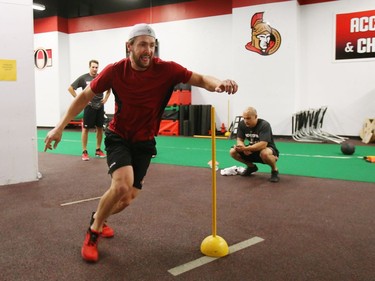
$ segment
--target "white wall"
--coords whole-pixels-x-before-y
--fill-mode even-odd
[[[297,38],[297,22],[298,6],[296,2],[292,1],[279,3],[247,7],[233,10],[233,30],[234,60],[234,76],[238,81],[240,88],[239,94],[233,97],[233,103],[231,107],[232,113],[232,118],[237,115],[242,115],[243,110],[249,106],[253,106],[257,109],[259,117],[268,120],[272,125],[274,134],[281,135],[287,135],[291,133],[291,116],[295,109],[296,89],[296,82],[299,78],[300,74],[296,71],[297,53],[298,49]],[[267,22],[280,33],[282,39],[280,47],[275,53],[268,56],[262,56],[256,53],[248,51],[244,46],[251,41],[251,31],[250,22],[253,15],[258,12],[264,12],[263,17],[263,21]]]
[[[40,48],[47,49],[52,49],[52,66],[43,68],[43,69],[34,68],[35,74],[35,82],[37,123],[38,126],[54,126],[60,118],[60,105],[59,98],[60,94],[59,87],[59,63],[61,60],[59,56],[58,32],[50,32],[46,33],[38,34],[38,36],[34,36],[34,49]],[[65,70],[69,70],[68,66]]]
[[[0,166],[0,186],[3,185],[37,180],[38,168],[36,127],[35,92],[34,88],[35,84],[34,74],[33,51],[33,13],[31,0],[13,0],[13,2],[0,0],[0,59],[12,60],[16,61],[17,81],[0,81],[0,110],[2,113],[2,127],[0,131],[0,141],[1,139],[0,152],[1,157]]]
[[[372,75],[375,61],[334,62],[334,16],[338,13],[362,11],[375,9],[375,0],[343,0],[317,4],[299,6],[296,0],[234,9],[231,15],[220,16],[153,24],[160,42],[160,58],[167,60],[173,60],[194,71],[215,76],[222,79],[233,78],[240,84],[239,93],[231,97],[224,94],[208,93],[200,88],[193,88],[192,100],[194,104],[211,104],[216,107],[218,128],[223,123],[227,125],[236,115],[240,115],[246,106],[251,105],[257,108],[260,117],[271,121],[275,135],[290,135],[292,128],[292,115],[300,110],[328,106],[323,128],[330,133],[357,137],[365,118],[374,117],[374,89]],[[101,69],[107,64],[122,59],[125,55],[125,42],[130,28],[117,28],[115,29],[71,34],[59,51],[66,54],[69,65],[61,67],[58,83],[51,79],[47,87],[54,96],[57,92],[58,97],[50,97],[51,104],[55,101],[60,105],[60,112],[50,113],[52,106],[54,111],[56,105],[50,104],[47,111],[38,108],[38,126],[55,125],[62,113],[64,106],[70,103],[71,98],[66,89],[77,76],[88,71],[87,61],[94,58],[99,60]],[[264,20],[279,31],[282,38],[280,49],[270,56],[260,56],[245,49],[245,44],[251,40],[250,22],[252,15],[257,12],[264,12]],[[107,113],[113,113],[113,97],[105,106]],[[48,39],[42,38],[46,34],[35,34],[36,41],[48,43]],[[39,120],[44,120],[43,125]]]
[[[58,79],[59,99],[59,103],[60,107],[59,108],[61,115],[65,112],[67,107],[71,104],[72,98],[71,94],[67,90],[69,86],[72,81],[70,83],[70,60],[69,35],[58,32],[58,56],[59,60],[57,61],[58,67]],[[71,98],[68,100],[66,99],[66,95]]]
[[[328,108],[324,122],[324,129],[329,132],[340,135],[358,136],[365,118],[375,118],[375,83],[374,79],[375,65],[375,59],[366,61],[360,60],[355,60],[343,62],[334,62],[335,14],[375,10],[375,0],[342,0],[316,5],[301,6],[301,49],[303,53],[301,61],[303,76],[299,94],[302,98],[298,109],[317,108],[326,104]]]
[[[35,68],[35,79],[37,119],[37,125],[40,127],[50,127],[55,126],[58,121],[66,110],[71,101],[71,96],[67,90],[70,84],[70,65],[69,56],[70,52],[69,41],[69,35],[61,32],[49,32],[36,35],[35,37],[34,44],[34,49],[40,48],[47,49],[52,49],[52,66],[41,69]]]

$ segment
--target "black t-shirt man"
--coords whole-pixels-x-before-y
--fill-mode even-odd
[[[243,113],[243,120],[240,121],[237,130],[237,144],[230,149],[230,153],[231,157],[240,162],[246,164],[247,167],[242,174],[244,176],[249,176],[258,170],[258,168],[254,163],[268,164],[271,168],[271,175],[270,182],[278,182],[279,180],[278,174],[279,174],[276,164],[279,157],[279,152],[274,141],[271,126],[265,119],[258,118],[256,109],[252,107],[248,107]]]

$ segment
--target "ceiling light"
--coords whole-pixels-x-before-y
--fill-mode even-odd
[[[37,3],[33,3],[33,9],[35,10],[44,11],[45,9],[45,5]]]

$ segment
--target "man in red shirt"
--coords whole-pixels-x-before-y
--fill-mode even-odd
[[[63,130],[70,120],[80,112],[95,95],[111,88],[115,98],[115,114],[106,131],[105,145],[107,153],[107,161],[112,179],[110,187],[101,198],[96,211],[92,216],[81,251],[83,259],[90,262],[96,262],[99,257],[97,246],[98,240],[104,228],[106,233],[113,231],[105,222],[108,217],[125,209],[135,198],[142,188],[142,184],[152,157],[156,153],[154,137],[158,134],[158,130],[161,117],[176,84],[184,83],[203,88],[211,92],[225,92],[233,94],[237,92],[238,86],[234,80],[220,80],[211,76],[203,75],[191,71],[174,62],[167,62],[155,57],[156,38],[154,30],[148,24],[137,24],[132,28],[126,45],[130,57],[107,66],[73,102],[57,126],[49,132],[45,139],[45,150],[55,148],[61,140]]]

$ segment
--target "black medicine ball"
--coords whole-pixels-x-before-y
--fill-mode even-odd
[[[352,143],[348,142],[343,142],[341,145],[341,150],[343,154],[348,155],[352,155],[355,151],[355,147]]]

